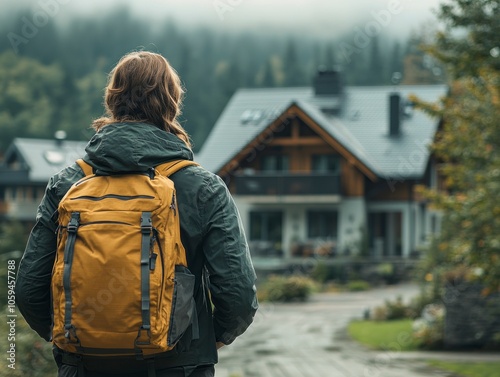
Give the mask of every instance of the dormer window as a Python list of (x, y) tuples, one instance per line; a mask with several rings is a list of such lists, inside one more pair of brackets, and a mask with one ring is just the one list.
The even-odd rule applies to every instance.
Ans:
[(60, 165), (64, 163), (65, 162), (65, 158), (64, 154), (58, 151), (54, 151), (48, 150), (44, 152), (44, 159), (45, 157), (46, 161), (53, 165)]

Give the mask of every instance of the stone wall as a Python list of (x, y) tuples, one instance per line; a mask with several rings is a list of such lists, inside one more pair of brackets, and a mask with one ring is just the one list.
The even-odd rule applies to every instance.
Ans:
[(444, 335), (444, 347), (449, 348), (486, 347), (495, 343), (500, 344), (500, 293), (490, 295), (486, 297), (482, 295), (482, 285), (461, 282), (457, 284), (448, 285), (443, 300), (446, 309)]

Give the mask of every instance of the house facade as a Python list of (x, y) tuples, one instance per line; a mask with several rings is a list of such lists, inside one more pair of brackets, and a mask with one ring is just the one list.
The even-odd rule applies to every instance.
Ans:
[(276, 265), (308, 257), (331, 258), (349, 255), (359, 255), (376, 259), (408, 259), (415, 255), (431, 234), (439, 230), (439, 214), (431, 210), (417, 192), (420, 185), (434, 187), (437, 183), (436, 165), (428, 148), (439, 126), (439, 121), (414, 110), (408, 96), (413, 94), (426, 101), (435, 101), (446, 94), (446, 86), (344, 87), (339, 71), (325, 71), (318, 74), (312, 88), (242, 89), (235, 93), (224, 110), (196, 158), (205, 167), (224, 179), (238, 206), (256, 265)]

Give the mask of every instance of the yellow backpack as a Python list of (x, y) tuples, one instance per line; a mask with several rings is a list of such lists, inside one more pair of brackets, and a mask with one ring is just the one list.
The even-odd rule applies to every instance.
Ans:
[(174, 161), (161, 165), (147, 173), (122, 174), (103, 176), (93, 174), (91, 167), (82, 160), (76, 161), (87, 175), (71, 187), (58, 206), (59, 222), (57, 241), (57, 252), (52, 277), (53, 325), (52, 342), (61, 349), (75, 354), (104, 356), (133, 355), (141, 357), (171, 350), (188, 327), (192, 324), (194, 338), (197, 332), (197, 320), (193, 293), (195, 277), (188, 270), (184, 247), (181, 242), (179, 221), (174, 184), (168, 177), (183, 167), (197, 164), (188, 160)]

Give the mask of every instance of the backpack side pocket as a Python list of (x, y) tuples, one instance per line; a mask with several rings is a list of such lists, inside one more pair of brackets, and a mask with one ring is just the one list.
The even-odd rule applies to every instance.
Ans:
[(187, 329), (198, 318), (194, 318), (196, 312), (195, 309), (195, 303), (193, 297), (195, 280), (195, 276), (189, 271), (189, 269), (181, 265), (176, 265), (175, 268), (174, 291), (172, 303), (172, 307), (168, 337), (168, 345), (173, 346), (177, 342)]

